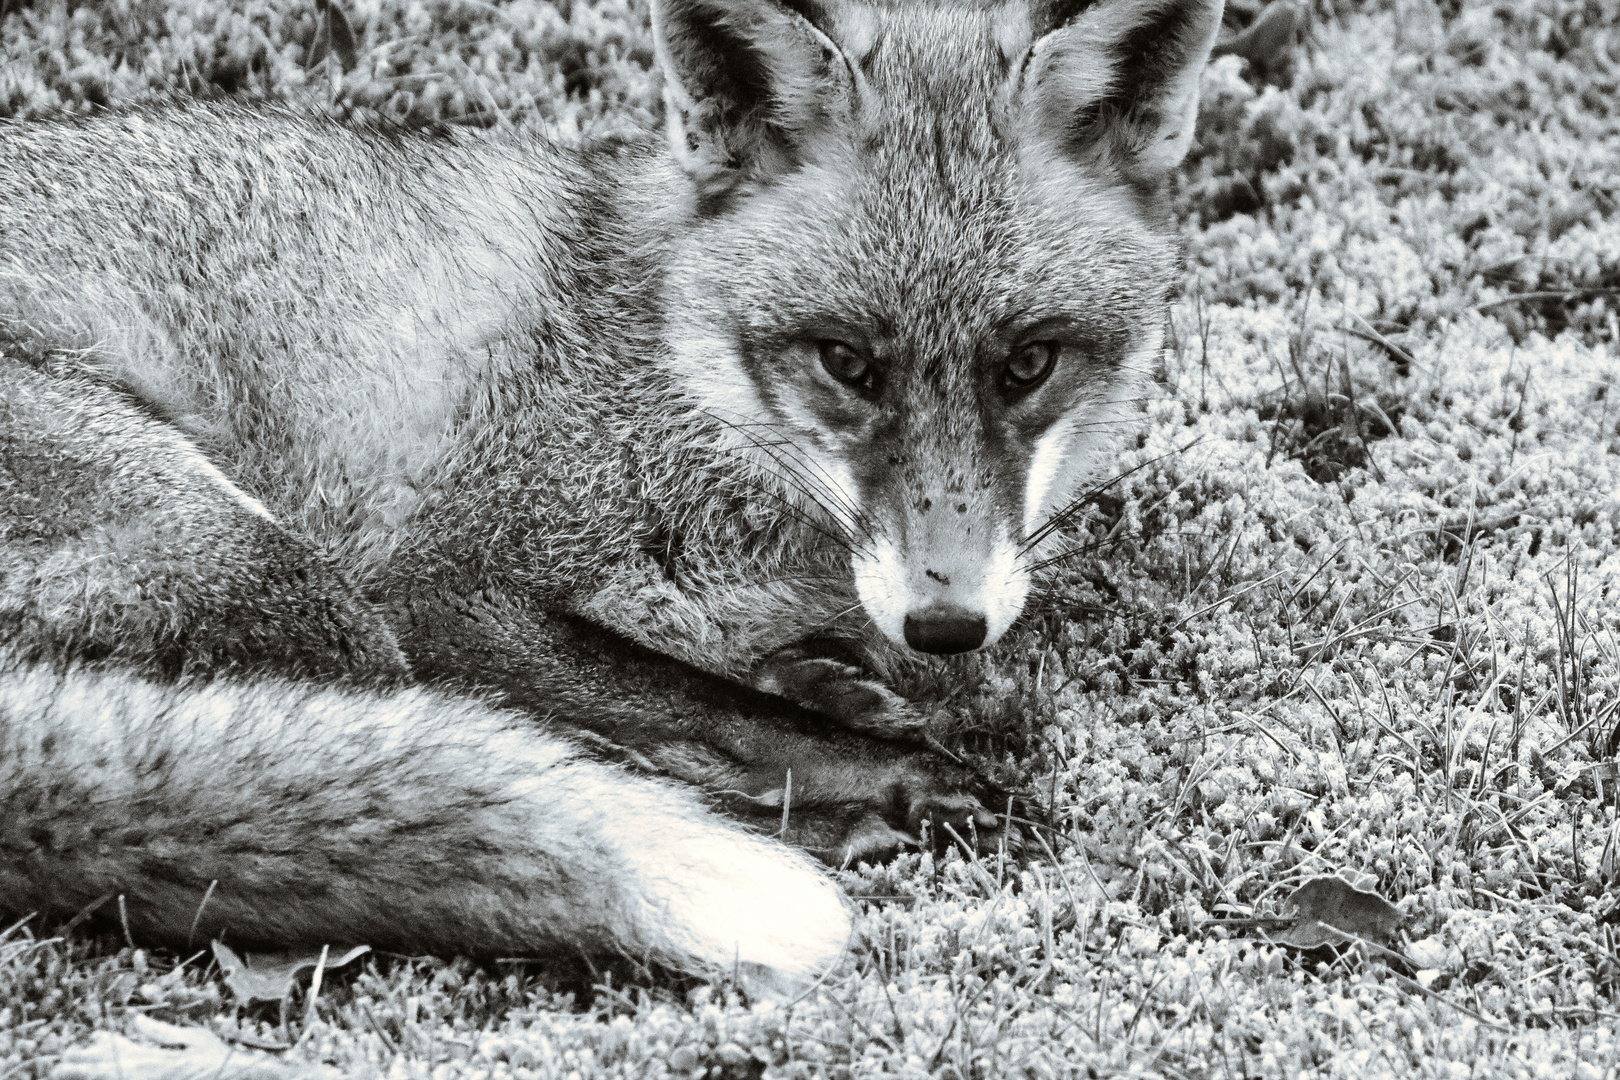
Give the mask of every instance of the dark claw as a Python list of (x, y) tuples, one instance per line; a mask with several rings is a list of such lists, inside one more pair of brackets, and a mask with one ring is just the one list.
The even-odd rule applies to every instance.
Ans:
[(882, 684), (867, 677), (860, 668), (836, 658), (808, 654), (808, 646), (797, 646), (779, 651), (761, 662), (751, 674), (751, 683), (756, 689), (779, 696), (835, 720), (847, 728), (892, 737), (920, 734), (926, 722), (923, 716), (902, 698)]

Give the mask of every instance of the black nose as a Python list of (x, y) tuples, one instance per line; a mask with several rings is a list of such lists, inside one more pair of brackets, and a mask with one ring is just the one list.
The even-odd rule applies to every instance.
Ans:
[(905, 617), (903, 630), (907, 644), (918, 651), (934, 654), (951, 654), (971, 651), (983, 644), (987, 631), (985, 616), (958, 608), (935, 605)]

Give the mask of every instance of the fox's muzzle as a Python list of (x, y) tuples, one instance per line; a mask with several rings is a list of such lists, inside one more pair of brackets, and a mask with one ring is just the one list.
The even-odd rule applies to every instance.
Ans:
[(870, 617), (891, 640), (930, 655), (970, 652), (999, 639), (1021, 610), (1029, 589), (1028, 573), (1020, 566), (1016, 544), (984, 497), (945, 495), (917, 500), (888, 531), (880, 533), (854, 563), (856, 589)]

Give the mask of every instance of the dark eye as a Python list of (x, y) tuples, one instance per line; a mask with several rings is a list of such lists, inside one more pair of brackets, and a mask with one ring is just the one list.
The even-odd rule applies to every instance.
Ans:
[(1054, 368), (1060, 350), (1057, 342), (1039, 341), (1022, 345), (1012, 352), (1002, 369), (1002, 381), (1006, 388), (1020, 391), (1032, 389), (1046, 379)]
[(868, 358), (847, 343), (833, 340), (822, 340), (817, 343), (822, 365), (833, 378), (847, 385), (868, 391), (873, 390), (873, 368)]

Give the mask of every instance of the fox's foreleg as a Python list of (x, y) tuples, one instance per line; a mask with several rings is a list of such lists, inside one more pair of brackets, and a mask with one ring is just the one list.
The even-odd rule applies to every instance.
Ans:
[(136, 936), (186, 947), (213, 937), (276, 948), (360, 942), (398, 951), (486, 956), (613, 952), (694, 974), (734, 969), (787, 984), (813, 975), (837, 958), (846, 941), (850, 920), (835, 888), (800, 855), (722, 821), (680, 790), (580, 756), (571, 744), (522, 719), (467, 700), (417, 689), (380, 693), (271, 682), (180, 690), (119, 674), (60, 673), (11, 661), (0, 666), (0, 906), (18, 914), (45, 908), (61, 916), (116, 894)]
[(798, 704), (854, 729), (882, 735), (913, 735), (925, 727), (923, 714), (886, 686), (882, 679), (906, 661), (870, 626), (848, 579), (826, 567), (813, 567), (763, 583), (731, 578), (715, 566), (699, 588), (674, 582), (650, 557), (621, 566), (578, 606), (579, 613), (653, 650)]
[(969, 769), (915, 742), (855, 731), (780, 699), (699, 671), (574, 617), (547, 612), (490, 586), (432, 581), (425, 571), (397, 584), (391, 621), (416, 674), (429, 681), (488, 689), (507, 707), (551, 717), (599, 737), (633, 761), (711, 792), (735, 813), (757, 816), (773, 832), (786, 819), (785, 838), (834, 863), (882, 857), (917, 839), (926, 821), (937, 838), (949, 836), (944, 827), (995, 842), (1006, 797)]

